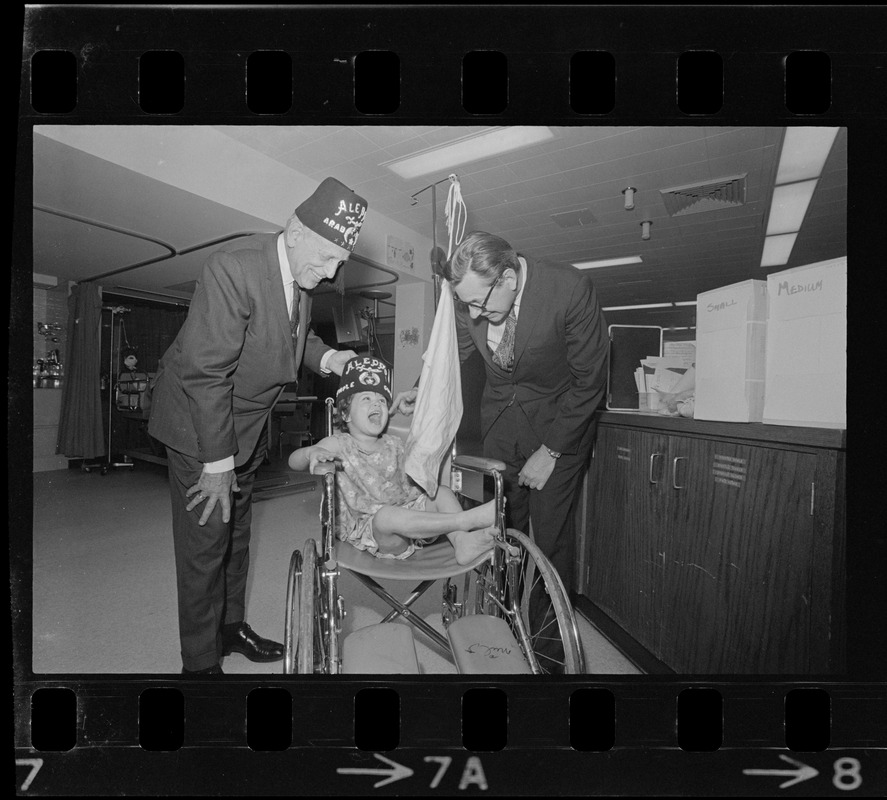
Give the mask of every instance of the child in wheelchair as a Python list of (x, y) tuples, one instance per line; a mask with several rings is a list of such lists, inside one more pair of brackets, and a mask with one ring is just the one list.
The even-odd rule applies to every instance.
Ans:
[(315, 474), (328, 470), (323, 464), (336, 464), (336, 537), (379, 558), (406, 559), (418, 549), (444, 535), (453, 546), (456, 562), (466, 565), (494, 546), (496, 512), (494, 501), (465, 510), (449, 488), (441, 485), (433, 499), (410, 480), (404, 469), (404, 445), (399, 437), (385, 433), (392, 396), (390, 371), (384, 363), (370, 356), (359, 356), (346, 363), (336, 397), (338, 431), (312, 446), (301, 448), (292, 453), (288, 461), (290, 468)]

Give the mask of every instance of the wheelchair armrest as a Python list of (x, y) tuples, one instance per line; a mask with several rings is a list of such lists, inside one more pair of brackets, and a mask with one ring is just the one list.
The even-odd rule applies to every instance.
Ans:
[(491, 474), (495, 472), (503, 473), (506, 469), (505, 463), (498, 460), (474, 456), (456, 455), (453, 460), (453, 467), (457, 469), (464, 469), (470, 471)]

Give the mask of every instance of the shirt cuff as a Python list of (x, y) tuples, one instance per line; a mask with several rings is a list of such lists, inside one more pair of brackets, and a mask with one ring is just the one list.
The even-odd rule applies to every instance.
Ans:
[(234, 455), (218, 461), (204, 463), (203, 471), (210, 474), (215, 474), (234, 470), (235, 466)]
[(320, 370), (322, 374), (329, 374), (333, 371), (328, 368), (327, 364), (334, 353), (339, 352), (332, 349), (325, 352), (321, 359), (320, 364)]

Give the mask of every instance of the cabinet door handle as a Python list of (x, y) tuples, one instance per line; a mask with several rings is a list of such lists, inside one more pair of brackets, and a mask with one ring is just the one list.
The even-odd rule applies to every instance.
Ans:
[(658, 481), (653, 479), (654, 465), (654, 459), (661, 456), (661, 453), (654, 453), (650, 455), (649, 470), (649, 482), (654, 485), (658, 484)]
[(678, 461), (687, 459), (687, 457), (675, 457), (673, 460), (673, 489), (681, 489), (685, 487), (683, 485), (679, 486), (677, 483), (677, 467)]

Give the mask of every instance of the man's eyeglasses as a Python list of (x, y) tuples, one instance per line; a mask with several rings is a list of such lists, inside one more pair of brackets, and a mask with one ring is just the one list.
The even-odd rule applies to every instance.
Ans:
[(487, 312), (487, 306), (493, 290), (501, 280), (502, 275), (491, 284), (488, 292), (483, 300), (480, 304), (468, 302), (466, 302), (456, 297), (457, 302), (464, 307), (477, 309), (481, 313)]

